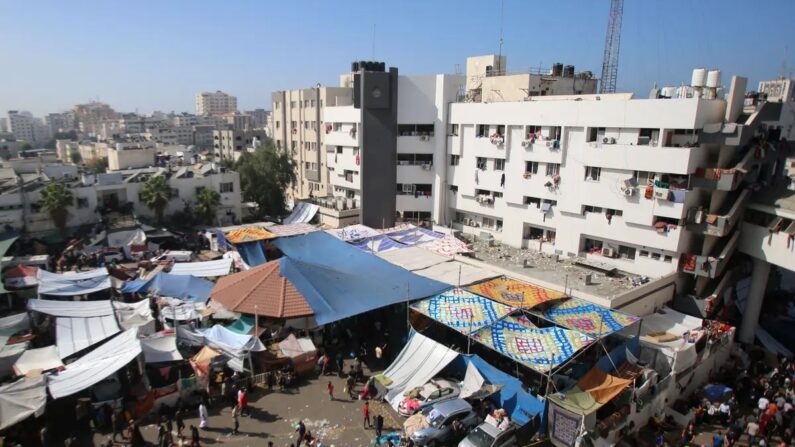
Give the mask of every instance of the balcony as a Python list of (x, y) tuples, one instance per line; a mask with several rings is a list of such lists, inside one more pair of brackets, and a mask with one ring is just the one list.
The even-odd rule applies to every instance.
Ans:
[(351, 147), (359, 147), (358, 131), (330, 131), (324, 134), (323, 141), (324, 145)]
[(607, 144), (592, 142), (582, 151), (583, 163), (586, 165), (614, 169), (647, 171), (652, 172), (663, 172), (675, 174), (690, 174), (708, 153), (699, 147), (659, 147), (643, 145)]
[(417, 163), (413, 164), (405, 163), (399, 163), (397, 167), (397, 179), (398, 183), (432, 183), (434, 178), (433, 169), (433, 165), (430, 163)]
[(713, 251), (716, 254), (707, 256), (691, 254), (683, 254), (680, 264), (683, 271), (700, 277), (715, 278), (721, 275), (738, 245), (740, 233), (738, 230), (727, 240), (721, 240), (724, 242), (719, 242)]
[(432, 153), (434, 150), (434, 135), (407, 136), (399, 136), (397, 139), (397, 153)]
[(473, 153), (480, 157), (493, 158), (505, 158), (507, 154), (506, 148), (509, 143), (505, 136), (493, 139), (488, 136), (483, 137), (476, 137), (473, 139), (467, 139), (464, 143), (468, 151), (472, 150)]
[(751, 195), (751, 191), (747, 189), (727, 200), (726, 205), (721, 211), (715, 214), (707, 214), (705, 210), (694, 208), (688, 212), (688, 222), (687, 229), (691, 231), (711, 236), (722, 237), (726, 236), (733, 230), (743, 213)]
[(652, 226), (636, 225), (628, 223), (623, 216), (613, 216), (609, 221), (604, 213), (586, 212), (582, 229), (584, 233), (599, 239), (622, 241), (635, 246), (645, 246), (673, 252), (678, 252), (686, 239), (683, 235), (683, 228), (675, 225), (667, 225), (656, 228)]
[(433, 208), (433, 195), (412, 195), (398, 194), (396, 197), (396, 210), (403, 211), (417, 211), (432, 212)]

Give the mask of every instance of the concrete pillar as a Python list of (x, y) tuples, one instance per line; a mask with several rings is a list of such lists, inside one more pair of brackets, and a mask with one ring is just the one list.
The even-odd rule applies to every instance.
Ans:
[(753, 343), (758, 323), (760, 313), (769, 277), (770, 269), (770, 263), (761, 259), (753, 258), (753, 266), (750, 290), (745, 309), (743, 313), (740, 331), (739, 340), (744, 343)]

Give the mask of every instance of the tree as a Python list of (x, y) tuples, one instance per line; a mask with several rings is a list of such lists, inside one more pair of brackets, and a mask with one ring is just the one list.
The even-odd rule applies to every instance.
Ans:
[(108, 162), (106, 158), (94, 158), (89, 160), (85, 163), (87, 168), (91, 170), (95, 174), (105, 173), (108, 166)]
[(74, 198), (72, 192), (67, 189), (62, 185), (57, 183), (51, 183), (40, 191), (41, 199), (39, 204), (43, 210), (47, 211), (58, 229), (63, 234), (65, 231), (69, 213), (67, 207), (74, 204)]
[(202, 187), (198, 192), (196, 196), (196, 203), (195, 207), (196, 213), (202, 220), (204, 224), (211, 225), (214, 223), (216, 210), (220, 204), (221, 198), (219, 192), (205, 187)]
[(33, 148), (31, 144), (29, 142), (25, 141), (21, 143), (18, 148), (18, 151), (21, 152), (29, 150)]
[(171, 197), (171, 189), (164, 176), (156, 176), (148, 179), (144, 185), (141, 194), (141, 199), (144, 204), (155, 212), (158, 223), (162, 223), (163, 219), (163, 213), (167, 204)]
[(286, 214), (286, 199), (285, 190), (296, 181), (295, 164), (287, 153), (277, 151), (274, 146), (272, 140), (266, 140), (266, 142), (254, 152), (243, 154), (236, 164), (236, 169), (240, 175), (242, 192), (245, 200), (255, 202), (258, 206), (258, 218), (268, 215), (273, 216), (280, 216)]
[(71, 149), (69, 153), (69, 157), (71, 162), (74, 164), (79, 164), (82, 160), (81, 154), (80, 153), (78, 149)]

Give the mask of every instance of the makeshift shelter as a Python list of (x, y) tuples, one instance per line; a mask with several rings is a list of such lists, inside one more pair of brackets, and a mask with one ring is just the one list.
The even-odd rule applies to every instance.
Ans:
[(129, 254), (129, 248), (134, 245), (145, 245), (147, 240), (147, 236), (143, 230), (139, 228), (131, 230), (124, 230), (111, 232), (107, 233), (107, 246), (113, 248), (120, 248), (125, 249), (125, 253)]
[(253, 242), (241, 243), (236, 245), (236, 249), (245, 264), (250, 267), (254, 267), (265, 263), (267, 259), (261, 241), (255, 241)]
[(281, 274), (287, 278), (304, 297), (312, 308), (318, 324), (324, 324), (400, 302), (405, 302), (437, 294), (450, 287), (445, 284), (419, 276), (359, 250), (323, 232), (315, 232), (300, 236), (278, 239), (273, 243), (286, 255), (279, 259)]
[(50, 394), (56, 399), (74, 394), (103, 380), (123, 367), (136, 358), (141, 352), (141, 344), (137, 337), (137, 329), (130, 329), (122, 333), (70, 364), (66, 365), (64, 370), (49, 377), (49, 385)]
[(177, 348), (176, 339), (176, 335), (173, 331), (169, 333), (159, 333), (140, 340), (142, 352), (143, 351), (146, 363), (155, 363), (176, 361), (183, 360), (182, 356)]
[(572, 298), (555, 304), (552, 308), (542, 313), (544, 317), (560, 326), (587, 334), (592, 337), (599, 338), (621, 330), (639, 321), (638, 317), (616, 311), (578, 299)]
[(492, 324), (515, 310), (514, 308), (507, 306), (474, 294), (465, 290), (455, 288), (429, 298), (422, 300), (411, 305), (412, 309), (462, 333), (468, 335)]
[(291, 214), (283, 220), (283, 224), (288, 224), (307, 223), (311, 221), (319, 210), (319, 206), (318, 205), (305, 202), (297, 202), (293, 208)]
[(200, 320), (204, 317), (204, 312), (206, 308), (205, 304), (201, 302), (187, 302), (175, 299), (167, 300), (167, 304), (160, 311), (160, 315), (161, 321), (165, 322), (167, 320), (182, 322)]
[(46, 386), (47, 383), (45, 375), (33, 378), (22, 378), (15, 382), (6, 385), (0, 386), (0, 430), (3, 430), (15, 424), (24, 420), (32, 415), (41, 416), (44, 412), (47, 399)]
[(177, 275), (164, 272), (160, 272), (149, 280), (135, 280), (126, 282), (121, 290), (124, 293), (153, 293), (163, 296), (171, 297), (189, 301), (198, 301), (202, 302), (206, 301), (213, 287), (213, 283), (209, 281), (190, 275)]
[(473, 250), (464, 242), (450, 234), (447, 234), (442, 237), (429, 242), (424, 243), (417, 245), (423, 248), (447, 257), (453, 257), (458, 254), (467, 253), (471, 253)]
[(30, 372), (39, 371), (39, 372), (54, 369), (59, 369), (64, 367), (60, 355), (56, 346), (52, 345), (41, 348), (26, 350), (17, 360), (13, 367), (15, 373), (20, 376), (26, 375)]
[(317, 226), (306, 223), (291, 223), (289, 224), (269, 226), (268, 230), (277, 236), (282, 237), (286, 237), (304, 234), (320, 230)]
[(591, 343), (593, 339), (584, 334), (577, 332), (557, 327), (538, 328), (523, 315), (518, 317), (508, 316), (472, 334), (473, 339), (510, 358), (526, 366), (539, 372), (544, 373), (559, 366), (570, 358), (578, 351)]
[(262, 228), (251, 226), (247, 226), (233, 230), (225, 234), (225, 238), (228, 242), (236, 245), (250, 242), (268, 240), (277, 237), (274, 234)]
[(495, 301), (508, 305), (527, 309), (531, 309), (540, 304), (551, 301), (558, 300), (565, 298), (565, 294), (521, 281), (505, 277), (502, 277), (469, 286), (467, 289), (473, 292), (487, 297)]
[(291, 333), (287, 338), (277, 343), (282, 355), (290, 358), (297, 373), (301, 374), (312, 371), (317, 361), (317, 351), (315, 346), (310, 338), (297, 338)]
[[(0, 240), (0, 258), (4, 257), (10, 248), (18, 238), (15, 234), (7, 233), (0, 237), (4, 237), (4, 239)], [(8, 293), (4, 286), (6, 281), (0, 281), (0, 294)], [(0, 280), (5, 276), (0, 269)]]
[(378, 235), (376, 236), (372, 236), (349, 242), (354, 246), (363, 251), (376, 254), (398, 250), (408, 247), (408, 246), (395, 241), (384, 235)]
[(29, 266), (23, 264), (19, 264), (14, 266), (3, 272), (3, 275), (6, 287), (17, 288), (17, 289), (22, 288), (30, 287), (38, 285), (37, 275), (38, 269), (37, 267)]
[(386, 233), (390, 238), (406, 245), (415, 245), (428, 243), (444, 237), (445, 234), (419, 227), (411, 227), (402, 230)]
[(406, 344), (392, 363), (383, 373), (383, 383), (388, 390), (385, 399), (395, 410), (402, 399), (404, 391), (423, 385), (451, 362), (458, 357), (459, 353), (417, 332), (412, 331)]
[(412, 271), (424, 269), (442, 263), (450, 262), (451, 259), (424, 249), (420, 247), (412, 246), (400, 250), (378, 253), (379, 257), (391, 263)]
[(255, 325), (255, 318), (250, 316), (242, 316), (231, 323), (226, 326), (226, 328), (233, 332), (238, 334), (247, 335), (251, 334), (251, 332)]
[(351, 241), (379, 235), (383, 234), (377, 230), (361, 224), (355, 224), (343, 228), (326, 230), (327, 233), (343, 241)]
[(0, 318), (0, 348), (6, 345), (10, 337), (21, 331), (30, 329), (30, 324), (29, 315), (23, 312), (18, 314), (12, 315), (6, 317)]
[(204, 346), (199, 352), (190, 359), (190, 363), (197, 375), (201, 377), (206, 377), (209, 372), (209, 367), (213, 360), (221, 354), (220, 352), (209, 347)]
[(146, 335), (154, 332), (154, 320), (148, 298), (134, 303), (126, 303), (118, 301), (112, 301), (120, 327), (125, 330), (135, 327), (139, 328), (139, 334)]
[(96, 301), (64, 301), (29, 299), (27, 303), (28, 310), (50, 315), (56, 317), (56, 342), (60, 354), (63, 358), (102, 341), (120, 331), (120, 327), (117, 322), (113, 305), (110, 300)]
[(22, 342), (5, 345), (0, 350), (0, 379), (3, 379), (13, 374), (13, 365), (29, 347), (31, 345), (27, 340)]
[(195, 277), (222, 277), (230, 273), (232, 262), (232, 258), (222, 258), (217, 260), (198, 262), (175, 263), (171, 268), (169, 273), (173, 275), (191, 275)]
[(420, 270), (414, 270), (413, 273), (431, 279), (455, 286), (461, 287), (500, 276), (500, 274), (457, 261), (441, 263)]
[(53, 273), (40, 269), (37, 272), (38, 290), (39, 295), (71, 296), (88, 294), (108, 289), (112, 287), (110, 276), (106, 268), (100, 268), (84, 272), (67, 272), (60, 274)]
[(669, 367), (675, 374), (687, 370), (696, 364), (698, 360), (698, 353), (695, 344), (706, 335), (702, 319), (684, 314), (670, 308), (665, 307), (656, 313), (645, 317), (641, 326), (641, 344), (660, 351), (668, 358)]
[(272, 261), (243, 272), (237, 273), (220, 278), (214, 286), (210, 295), (212, 300), (235, 312), (280, 319), (294, 318), (312, 316), (314, 312), (303, 296), (289, 280), (281, 274), (280, 261)]

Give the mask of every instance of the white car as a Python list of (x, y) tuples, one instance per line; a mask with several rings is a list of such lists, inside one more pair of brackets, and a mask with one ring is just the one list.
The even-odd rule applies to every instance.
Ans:
[(457, 398), (460, 393), (460, 387), (458, 383), (447, 379), (433, 379), (418, 389), (417, 397), (406, 397), (398, 404), (398, 413), (403, 416), (410, 416), (430, 406), (442, 401)]
[(158, 263), (165, 260), (177, 262), (188, 262), (192, 261), (194, 256), (192, 251), (187, 251), (169, 250), (158, 256), (152, 258), (149, 260), (153, 263)]

